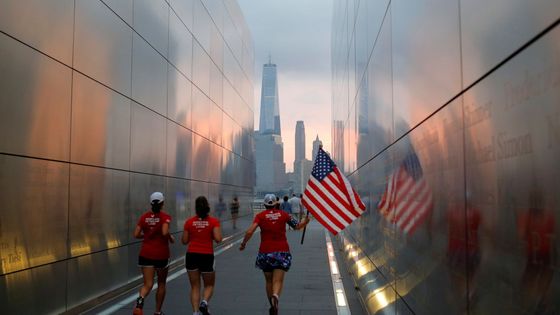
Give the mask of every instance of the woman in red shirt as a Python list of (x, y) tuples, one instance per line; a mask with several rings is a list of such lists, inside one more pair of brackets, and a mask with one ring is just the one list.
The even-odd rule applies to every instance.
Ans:
[(134, 232), (134, 237), (143, 240), (138, 260), (138, 265), (141, 269), (143, 276), (143, 285), (140, 290), (133, 313), (136, 315), (143, 315), (142, 309), (144, 304), (144, 298), (151, 292), (154, 281), (154, 274), (157, 273), (158, 285), (156, 296), (156, 310), (155, 314), (162, 314), (161, 309), (165, 296), (166, 284), (166, 280), (168, 272), (168, 264), (170, 255), (169, 242), (173, 243), (175, 239), (169, 232), (169, 224), (171, 221), (171, 216), (162, 210), (164, 203), (164, 195), (160, 192), (154, 192), (150, 197), (151, 210), (143, 214), (140, 218)]
[(244, 250), (248, 242), (258, 226), (261, 230), (261, 242), (255, 265), (264, 272), (266, 284), (266, 292), (270, 305), (269, 314), (278, 314), (278, 310), (279, 296), (282, 290), (285, 272), (289, 270), (292, 258), (286, 236), (286, 224), (295, 229), (298, 230), (306, 226), (310, 220), (307, 217), (300, 222), (285, 211), (279, 210), (276, 206), (276, 196), (273, 194), (267, 194), (264, 199), (264, 205), (266, 209), (258, 214), (255, 218), (253, 223), (247, 231), (239, 249)]
[[(214, 262), (213, 241), (217, 243), (222, 242), (222, 236), (219, 219), (209, 216), (210, 208), (207, 199), (203, 196), (199, 196), (195, 201), (195, 207), (196, 215), (186, 220), (182, 237), (182, 243), (189, 246), (185, 258), (185, 264), (188, 274), (191, 287), (190, 297), (193, 310), (193, 314), (198, 314), (197, 307), (203, 315), (210, 314), (208, 310), (208, 302), (213, 293), (215, 278)], [(201, 301), (200, 297), (200, 280), (201, 276), (204, 283), (203, 296)]]

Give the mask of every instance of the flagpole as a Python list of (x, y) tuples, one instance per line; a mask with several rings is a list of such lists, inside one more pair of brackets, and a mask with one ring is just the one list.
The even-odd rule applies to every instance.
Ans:
[[(304, 241), (306, 230), (307, 225), (306, 225), (303, 230), (302, 236), (300, 244), (302, 245)], [(309, 216), (309, 210), (307, 210), (306, 217), (308, 220)]]

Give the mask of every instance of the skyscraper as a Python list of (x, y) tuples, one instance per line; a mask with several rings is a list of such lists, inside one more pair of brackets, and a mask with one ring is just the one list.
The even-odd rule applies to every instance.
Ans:
[(305, 131), (304, 122), (302, 121), (297, 121), (296, 123), (295, 138), (295, 161), (304, 160), (305, 158)]
[(313, 143), (312, 160), (313, 164), (314, 163), (316, 156), (318, 152), (319, 147), (322, 146), (322, 142), (319, 139), (317, 134), (315, 141), (314, 139)]
[(270, 58), (268, 63), (263, 65), (263, 75), (261, 93), (261, 102), (260, 113), (259, 132), (262, 134), (272, 134), (281, 135), (280, 124), (278, 88), (276, 64), (272, 64)]

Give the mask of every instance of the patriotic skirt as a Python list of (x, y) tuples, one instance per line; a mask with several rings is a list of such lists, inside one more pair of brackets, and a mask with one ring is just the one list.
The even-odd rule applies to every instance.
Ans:
[(256, 259), (255, 266), (265, 272), (270, 272), (275, 269), (280, 269), (286, 271), (288, 271), (291, 265), (292, 255), (288, 252), (273, 252), (271, 253), (258, 253)]

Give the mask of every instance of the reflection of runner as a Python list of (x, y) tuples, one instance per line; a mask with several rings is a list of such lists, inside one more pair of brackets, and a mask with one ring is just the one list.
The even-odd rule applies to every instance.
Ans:
[(223, 200), (223, 198), (224, 197), (220, 196), (218, 202), (215, 206), (214, 212), (215, 211), (217, 217), (220, 218), (225, 211), (226, 209), (226, 204)]
[[(457, 283), (453, 286), (459, 289), (466, 288), (463, 278), (456, 275), (464, 274), (466, 269), (468, 285), (467, 299), (470, 301), (473, 297), (477, 286), (475, 282), (477, 272), (480, 262), (480, 249), (478, 231), (481, 224), (481, 212), (468, 201), (467, 202), (466, 212), (463, 204), (457, 204), (451, 207), (447, 213), (448, 227), (448, 246), (447, 253), (449, 268), (454, 271), (451, 276), (453, 281)], [(461, 294), (465, 294), (464, 290)]]
[[(219, 220), (208, 215), (210, 210), (207, 199), (203, 196), (199, 196), (195, 201), (195, 206), (196, 216), (190, 218), (186, 220), (182, 237), (182, 244), (188, 244), (188, 249), (185, 258), (185, 264), (188, 274), (191, 288), (190, 297), (194, 314), (198, 314), (197, 309), (204, 315), (209, 314), (208, 307), (208, 303), (213, 293), (215, 278), (214, 262), (213, 241), (217, 243), (221, 242), (222, 238)], [(200, 280), (201, 276), (204, 283), (203, 296), (201, 301), (200, 297)]]
[(165, 297), (166, 281), (168, 270), (168, 263), (170, 255), (168, 242), (174, 243), (174, 237), (169, 232), (169, 224), (171, 221), (171, 216), (162, 210), (164, 203), (164, 195), (159, 192), (155, 192), (150, 196), (151, 210), (143, 214), (140, 218), (134, 232), (134, 238), (143, 239), (142, 245), (138, 260), (138, 265), (141, 269), (144, 283), (140, 290), (133, 313), (137, 315), (143, 314), (144, 299), (152, 290), (154, 278), (154, 273), (157, 273), (158, 286), (156, 294), (156, 310), (155, 314), (161, 314), (162, 305)]
[(524, 294), (523, 303), (524, 308), (528, 309), (537, 313), (544, 313), (549, 303), (548, 291), (553, 277), (553, 262), (555, 254), (555, 250), (552, 238), (555, 232), (555, 223), (553, 213), (543, 208), (540, 192), (533, 191), (531, 194), (530, 208), (519, 216), (517, 224), (518, 232), (521, 239), (525, 244), (526, 260), (525, 269), (521, 281), (521, 286)]
[(233, 229), (237, 229), (236, 224), (239, 212), (240, 204), (237, 197), (235, 196), (232, 201), (230, 205), (230, 211), (232, 219), (232, 223)]
[(261, 242), (255, 265), (263, 271), (266, 283), (266, 292), (271, 306), (269, 310), (269, 314), (278, 314), (278, 306), (279, 298), (283, 285), (284, 275), (290, 268), (292, 258), (286, 236), (286, 224), (295, 229), (298, 230), (306, 226), (310, 219), (306, 218), (300, 223), (286, 212), (275, 208), (276, 204), (276, 197), (272, 194), (267, 194), (264, 199), (264, 205), (266, 209), (258, 214), (255, 218), (253, 223), (247, 231), (239, 249), (244, 250), (247, 243), (250, 239), (258, 226), (261, 230)]

